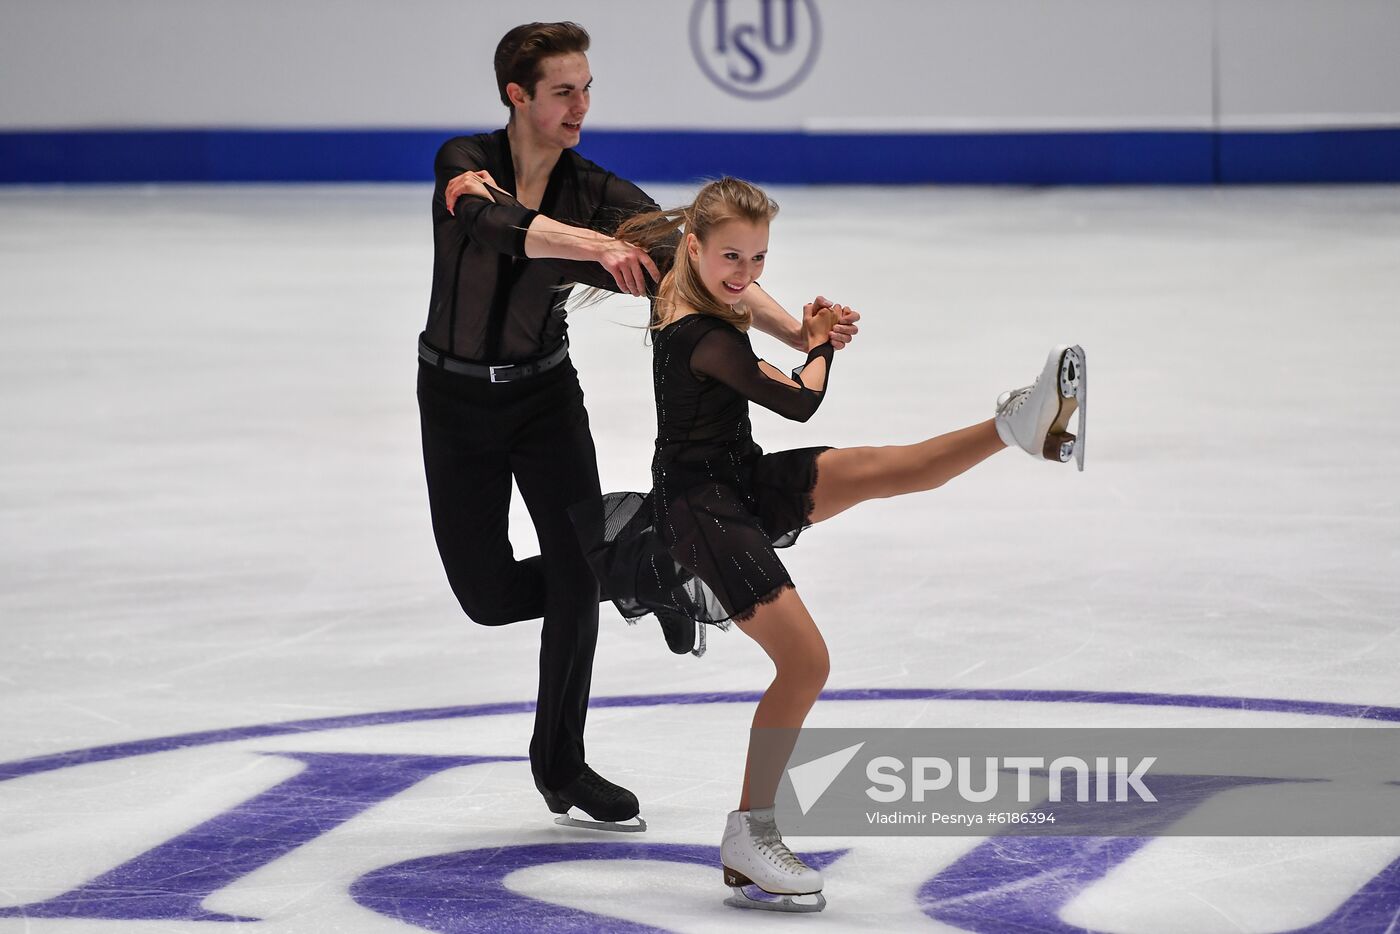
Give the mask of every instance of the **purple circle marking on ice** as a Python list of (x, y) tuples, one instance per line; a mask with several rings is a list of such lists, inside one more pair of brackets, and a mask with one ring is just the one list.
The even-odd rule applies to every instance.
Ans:
[[(604, 929), (613, 934), (667, 934), (667, 929), (597, 914), (515, 893), (506, 886), (505, 879), (518, 870), (567, 862), (598, 863), (602, 860), (625, 864), (648, 859), (715, 870), (722, 860), (718, 846), (618, 842), (591, 842), (532, 844), (463, 851), (422, 858), (374, 870), (357, 880), (350, 890), (355, 902), (384, 916), (441, 934), (496, 934), (507, 931), (547, 931), (551, 934), (583, 934)], [(803, 860), (816, 869), (825, 869), (845, 854), (845, 850), (803, 853)], [(773, 898), (752, 889), (752, 896), (766, 900)]]
[[(520, 701), (357, 714), (198, 732), (93, 747), (0, 764), (0, 781), (78, 766), (163, 752), (267, 737), (403, 723), (533, 713), (535, 702)], [(1229, 709), (1400, 723), (1400, 708), (1316, 701), (1179, 694), (1053, 690), (915, 689), (851, 689), (823, 692), (821, 701), (916, 701), (920, 700), (1061, 703)], [(711, 693), (628, 695), (593, 698), (590, 708), (749, 703), (758, 701), (760, 692), (721, 692)]]

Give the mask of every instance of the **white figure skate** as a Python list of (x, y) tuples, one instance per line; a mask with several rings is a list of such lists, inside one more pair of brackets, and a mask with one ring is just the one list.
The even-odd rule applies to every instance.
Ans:
[[(729, 812), (721, 850), (725, 884), (731, 887), (733, 894), (724, 903), (732, 907), (791, 912), (817, 912), (825, 907), (821, 874), (794, 855), (781, 839), (771, 808)], [(753, 886), (775, 899), (756, 897), (745, 891), (745, 886)], [(795, 901), (799, 896), (815, 896), (815, 901)]]
[[(1051, 350), (1042, 373), (1031, 386), (1003, 393), (998, 399), (995, 422), (999, 436), (1008, 446), (1019, 447), (1034, 456), (1065, 463), (1073, 456), (1080, 471), (1084, 470), (1087, 385), (1086, 353), (1077, 345), (1060, 345)], [(1077, 410), (1078, 418), (1075, 435), (1067, 432), (1068, 423)]]

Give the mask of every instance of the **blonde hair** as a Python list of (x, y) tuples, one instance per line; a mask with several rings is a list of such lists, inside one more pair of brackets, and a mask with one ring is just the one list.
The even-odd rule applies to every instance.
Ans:
[(770, 222), (778, 211), (778, 205), (759, 187), (741, 179), (726, 177), (704, 184), (690, 205), (633, 216), (618, 226), (615, 237), (648, 250), (674, 248), (674, 262), (658, 285), (649, 328), (653, 329), (680, 303), (746, 330), (752, 322), (752, 313), (745, 303), (729, 306), (719, 300), (704, 286), (685, 246), (683, 235), (678, 242), (674, 236), (677, 232), (693, 234), (703, 242), (716, 227), (736, 219), (756, 224)]

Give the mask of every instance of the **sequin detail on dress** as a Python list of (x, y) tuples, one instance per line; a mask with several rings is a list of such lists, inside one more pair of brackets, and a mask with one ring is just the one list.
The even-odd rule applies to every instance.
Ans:
[[(621, 614), (630, 620), (661, 608), (726, 628), (728, 621), (748, 619), (758, 607), (777, 598), (793, 582), (774, 549), (790, 546), (810, 523), (818, 457), (827, 447), (816, 447), (764, 454), (753, 440), (747, 405), (751, 399), (789, 418), (806, 421), (818, 406), (825, 392), (784, 383), (765, 375), (745, 333), (709, 315), (692, 315), (655, 333), (653, 372), (657, 407), (658, 432), (651, 493), (622, 492), (576, 505), (571, 511), (587, 559)], [(829, 372), (833, 349), (827, 343), (810, 354), (808, 360), (824, 359)]]

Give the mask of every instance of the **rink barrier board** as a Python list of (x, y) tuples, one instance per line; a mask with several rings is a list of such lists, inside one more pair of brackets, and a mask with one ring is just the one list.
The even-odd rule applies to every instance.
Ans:
[[(654, 182), (687, 182), (728, 174), (773, 184), (838, 184), (1170, 185), (1400, 182), (1400, 127), (1307, 130), (856, 133), (587, 130), (577, 151), (625, 177)], [(434, 154), (443, 140), (472, 130), (125, 129), (0, 132), (0, 184), (100, 183), (421, 182), (430, 180)]]

